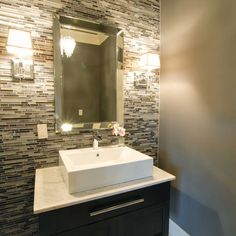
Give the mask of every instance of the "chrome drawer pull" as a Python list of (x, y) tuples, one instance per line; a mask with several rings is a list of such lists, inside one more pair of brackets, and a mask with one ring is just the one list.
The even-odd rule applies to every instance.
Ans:
[(119, 204), (114, 206), (99, 210), (91, 212), (90, 215), (90, 216), (94, 216), (109, 212), (119, 209), (133, 205), (140, 204), (138, 203), (142, 203), (144, 202), (144, 198), (140, 198), (142, 199), (139, 199), (131, 201), (124, 203)]

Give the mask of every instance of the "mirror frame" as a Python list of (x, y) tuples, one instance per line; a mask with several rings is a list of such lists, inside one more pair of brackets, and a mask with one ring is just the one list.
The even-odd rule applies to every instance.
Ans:
[(60, 45), (61, 26), (71, 29), (84, 28), (84, 29), (96, 31), (106, 33), (106, 34), (116, 36), (116, 87), (116, 110), (117, 120), (115, 121), (98, 122), (88, 123), (80, 123), (72, 124), (72, 132), (79, 130), (85, 130), (110, 129), (114, 123), (119, 123), (122, 127), (124, 124), (124, 112), (123, 89), (123, 62), (124, 40), (124, 34), (122, 30), (114, 27), (99, 23), (97, 23), (79, 18), (75, 18), (62, 15), (54, 14), (53, 17), (53, 34), (54, 56), (54, 78), (55, 100), (55, 129), (56, 133), (66, 133), (60, 128), (63, 123), (60, 119), (62, 112), (62, 96), (57, 96), (62, 94), (63, 69)]

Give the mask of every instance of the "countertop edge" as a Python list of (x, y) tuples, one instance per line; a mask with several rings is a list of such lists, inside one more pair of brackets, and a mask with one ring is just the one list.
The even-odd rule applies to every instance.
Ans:
[[(53, 205), (44, 207), (40, 206), (35, 206), (40, 199), (40, 196), (43, 200), (42, 191), (39, 191), (40, 186), (38, 185), (43, 185), (43, 180), (39, 178), (44, 174), (46, 175), (46, 171), (50, 170), (59, 171), (55, 169), (59, 167), (49, 167), (41, 169), (36, 169), (35, 184), (34, 199), (33, 214), (39, 214), (50, 211), (83, 203), (107, 197), (113, 196), (119, 194), (136, 190), (143, 188), (148, 187), (175, 180), (176, 177), (159, 168), (154, 166), (153, 169), (153, 175), (152, 179), (148, 178), (136, 181), (132, 181), (120, 184), (109, 186), (111, 188), (110, 190), (105, 187), (93, 190), (83, 192), (83, 195), (88, 195), (83, 197), (74, 196), (78, 194), (71, 195), (67, 195), (70, 197), (74, 197), (75, 199), (65, 202), (57, 203)], [(161, 178), (156, 178), (155, 173), (157, 176), (157, 170), (166, 176)], [(136, 183), (141, 180), (143, 182)], [(49, 205), (49, 203), (44, 205)]]

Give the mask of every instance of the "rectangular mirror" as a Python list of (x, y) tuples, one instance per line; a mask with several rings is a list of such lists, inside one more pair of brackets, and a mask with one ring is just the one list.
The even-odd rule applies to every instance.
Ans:
[(78, 129), (105, 129), (109, 128), (111, 124), (117, 122), (123, 126), (123, 50), (124, 46), (123, 37), (123, 33), (120, 29), (113, 27), (88, 21), (58, 15), (54, 15), (53, 24), (54, 53), (55, 95), (56, 132), (67, 131)]

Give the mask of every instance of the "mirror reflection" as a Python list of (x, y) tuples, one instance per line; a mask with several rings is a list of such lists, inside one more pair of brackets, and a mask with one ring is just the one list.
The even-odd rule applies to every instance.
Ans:
[(94, 123), (97, 123), (96, 128), (106, 128), (110, 122), (118, 122), (122, 123), (122, 113), (123, 107), (122, 100), (122, 78), (123, 48), (123, 34), (119, 29), (90, 22), (60, 16), (56, 16), (54, 22), (54, 34), (55, 80), (55, 93), (57, 121), (57, 130), (65, 123), (72, 124), (72, 127), (87, 128), (94, 128)]

